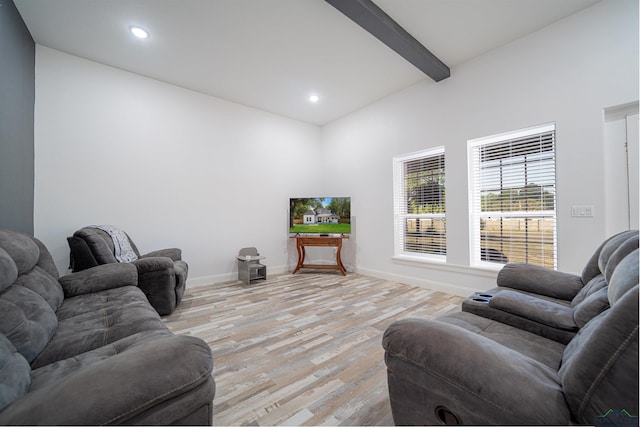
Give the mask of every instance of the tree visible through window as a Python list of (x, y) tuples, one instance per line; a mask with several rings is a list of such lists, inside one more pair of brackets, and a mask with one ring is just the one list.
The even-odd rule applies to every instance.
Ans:
[(556, 268), (556, 187), (555, 164), (555, 125), (547, 125), (511, 133), (469, 141), (470, 174), (471, 244), (472, 263), (493, 262), (523, 262), (552, 268)]
[(394, 158), (394, 205), (395, 227), (395, 255), (405, 255), (435, 257), (442, 257), (446, 256), (445, 185), (445, 173), (444, 148), (439, 148)]

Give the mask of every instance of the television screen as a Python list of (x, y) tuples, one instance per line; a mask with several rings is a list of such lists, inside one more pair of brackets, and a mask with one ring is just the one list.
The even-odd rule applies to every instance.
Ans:
[(291, 198), (289, 209), (289, 232), (298, 234), (350, 234), (351, 226), (350, 197), (323, 197), (319, 198)]

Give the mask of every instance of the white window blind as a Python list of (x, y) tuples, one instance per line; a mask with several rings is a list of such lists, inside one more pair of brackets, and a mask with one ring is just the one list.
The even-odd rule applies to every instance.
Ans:
[(552, 268), (557, 266), (556, 217), (555, 129), (555, 125), (551, 124), (500, 135), (469, 141), (470, 186), (471, 258), (473, 264), (478, 265), (488, 262), (492, 263), (521, 262)]
[(395, 255), (415, 256), (436, 259), (444, 259), (446, 252), (445, 188), (445, 166), (444, 147), (437, 148), (394, 158), (394, 191)]

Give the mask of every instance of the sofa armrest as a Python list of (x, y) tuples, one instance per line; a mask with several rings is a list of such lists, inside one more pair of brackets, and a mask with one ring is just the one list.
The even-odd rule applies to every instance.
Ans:
[(185, 336), (168, 335), (143, 342), (125, 349), (114, 349), (113, 356), (79, 366), (77, 370), (57, 380), (53, 379), (27, 394), (0, 413), (0, 425), (32, 425), (44, 423), (48, 425), (98, 425), (121, 424), (145, 424), (168, 425), (213, 400), (215, 387), (211, 374), (213, 364), (210, 349), (205, 342), (197, 338)]
[(174, 260), (168, 257), (145, 257), (132, 261), (132, 264), (136, 266), (139, 275), (144, 275), (145, 273), (169, 269), (172, 269), (174, 265)]
[(502, 290), (492, 297), (489, 301), (489, 306), (496, 309), (506, 312), (555, 328), (570, 331), (576, 331), (578, 327), (574, 320), (574, 310), (570, 307), (539, 298), (530, 295), (508, 290)]
[(443, 424), (437, 416), (438, 408), (445, 408), (452, 413), (464, 424), (480, 425), (507, 424), (529, 425), (538, 424), (564, 425), (570, 422), (570, 413), (564, 398), (557, 372), (546, 366), (520, 353), (460, 327), (435, 320), (408, 319), (395, 322), (386, 329), (383, 338), (383, 344), (388, 373), (388, 381), (395, 425), (411, 424), (430, 425)]
[(153, 257), (168, 257), (174, 261), (178, 261), (182, 259), (181, 256), (181, 249), (177, 248), (168, 248), (166, 249), (156, 250), (140, 256), (141, 259)]
[(59, 281), (63, 289), (66, 298), (124, 286), (137, 286), (138, 276), (136, 267), (128, 263), (119, 263), (115, 264), (106, 264), (97, 266), (61, 277)]
[(147, 297), (150, 303), (161, 316), (170, 314), (175, 308), (177, 303), (176, 288), (176, 276), (175, 265), (177, 262), (167, 257), (150, 257), (148, 258), (141, 258), (132, 262), (138, 269), (138, 286), (144, 293)]
[(573, 299), (578, 292), (584, 285), (580, 276), (568, 273), (565, 273), (535, 265), (520, 263), (511, 263), (504, 266), (498, 274), (497, 279), (498, 286), (511, 288), (564, 300), (569, 301)]

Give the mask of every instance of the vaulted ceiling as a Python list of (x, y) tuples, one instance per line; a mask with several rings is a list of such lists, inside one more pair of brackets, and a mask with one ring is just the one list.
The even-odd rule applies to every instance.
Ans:
[[(401, 56), (324, 0), (14, 0), (36, 43), (98, 62), (220, 98), (317, 125), (323, 125), (393, 93), (422, 81), (438, 84)], [(594, 4), (599, 0), (373, 0), (377, 6), (451, 69), (451, 75), (455, 77), (455, 67), (490, 50), (513, 41)], [(148, 30), (150, 37), (143, 40), (134, 38), (128, 29), (136, 25)], [(313, 93), (319, 98), (315, 104), (308, 101)]]

